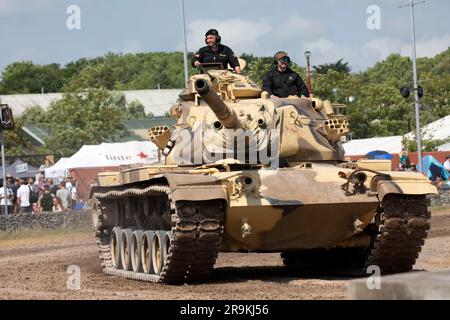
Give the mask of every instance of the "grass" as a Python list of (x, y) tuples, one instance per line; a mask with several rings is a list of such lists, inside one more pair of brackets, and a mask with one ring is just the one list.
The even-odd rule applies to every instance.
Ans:
[(93, 239), (93, 232), (89, 229), (71, 229), (57, 228), (55, 229), (30, 229), (20, 230), (16, 232), (0, 232), (0, 248), (6, 248), (27, 246), (34, 245), (45, 245), (69, 240), (72, 241), (80, 241)]
[(429, 211), (430, 210), (432, 214), (449, 214), (450, 216), (450, 206), (437, 206), (435, 207), (430, 207)]

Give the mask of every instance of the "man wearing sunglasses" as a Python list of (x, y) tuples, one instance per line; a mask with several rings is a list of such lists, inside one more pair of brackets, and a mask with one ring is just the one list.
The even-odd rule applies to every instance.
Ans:
[(285, 98), (289, 96), (302, 96), (309, 97), (309, 91), (299, 74), (290, 69), (289, 65), (291, 61), (287, 53), (279, 50), (274, 56), (274, 63), (276, 67), (268, 72), (264, 77), (263, 80), (262, 90), (268, 92), (271, 98)]

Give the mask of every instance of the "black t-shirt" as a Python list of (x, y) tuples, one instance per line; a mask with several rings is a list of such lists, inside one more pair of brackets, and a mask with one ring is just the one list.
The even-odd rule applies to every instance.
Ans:
[(11, 186), (11, 189), (13, 193), (15, 199), (17, 196), (17, 191), (19, 188), (19, 186), (18, 186), (14, 184), (14, 185)]
[(197, 60), (201, 63), (221, 63), (224, 69), (228, 69), (228, 63), (234, 69), (240, 65), (238, 59), (232, 50), (228, 47), (219, 43), (217, 52), (215, 51), (209, 46), (202, 47), (194, 56), (192, 60), (192, 66), (196, 66), (194, 64)]
[(274, 95), (283, 98), (293, 95), (309, 97), (309, 91), (307, 87), (301, 78), (300, 75), (289, 68), (287, 68), (285, 72), (280, 72), (277, 67), (267, 73), (264, 77), (263, 80), (262, 90), (269, 92), (270, 95)]
[(44, 192), (44, 193), (40, 201), (40, 204), (44, 212), (51, 212), (53, 209), (53, 196), (48, 192)]
[(56, 194), (59, 188), (58, 189), (58, 185), (55, 185), (51, 187), (50, 190), (51, 194), (52, 194), (56, 196)]

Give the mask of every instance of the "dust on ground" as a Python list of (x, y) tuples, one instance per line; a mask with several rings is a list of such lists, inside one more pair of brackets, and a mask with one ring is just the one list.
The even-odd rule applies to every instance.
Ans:
[[(173, 286), (140, 282), (104, 275), (100, 266), (96, 245), (91, 232), (82, 231), (60, 232), (35, 232), (19, 234), (12, 236), (0, 235), (0, 299), (148, 299), (152, 300), (165, 299), (169, 300), (180, 299), (257, 299), (261, 300), (288, 299), (346, 299), (346, 285), (351, 278), (337, 277), (307, 276), (284, 267), (278, 254), (258, 254), (220, 253), (212, 279), (205, 284)], [(432, 271), (450, 269), (450, 208), (436, 208), (432, 214), (431, 230), (421, 254), (415, 266), (415, 270), (428, 270)], [(68, 274), (66, 269), (72, 265), (78, 265), (81, 270), (81, 290), (75, 291), (67, 289)]]

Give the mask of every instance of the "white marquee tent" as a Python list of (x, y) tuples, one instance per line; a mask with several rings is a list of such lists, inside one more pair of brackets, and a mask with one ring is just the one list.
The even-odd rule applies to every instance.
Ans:
[(151, 164), (158, 161), (158, 154), (156, 145), (149, 141), (133, 141), (124, 143), (103, 143), (99, 145), (84, 145), (79, 151), (69, 158), (63, 158), (50, 168), (45, 169), (45, 176), (51, 178), (56, 178), (66, 176), (69, 169), (88, 168), (111, 167), (116, 167), (121, 165), (142, 164)]
[(438, 151), (442, 151), (447, 152), (445, 151), (450, 151), (450, 143), (447, 143), (438, 147)]
[[(364, 155), (372, 151), (378, 150), (385, 151), (392, 154), (399, 153), (401, 152), (402, 142), (402, 136), (392, 136), (390, 137), (386, 137), (363, 139), (355, 139), (343, 144), (345, 151), (345, 155), (348, 156)], [(422, 139), (431, 140), (446, 140), (450, 138), (450, 115), (422, 127), (421, 131), (422, 133)], [(450, 142), (438, 147), (438, 151), (450, 151)], [(414, 132), (410, 132), (404, 136), (409, 140), (414, 140), (415, 136)]]
[[(422, 139), (431, 140), (445, 140), (450, 138), (450, 115), (447, 116), (429, 124), (422, 127), (421, 131), (422, 133)], [(406, 138), (411, 139), (415, 139), (415, 134), (412, 132), (406, 135)]]
[(51, 167), (45, 169), (45, 176), (48, 178), (55, 178), (62, 177), (66, 176), (66, 172), (67, 168), (66, 169), (65, 164), (71, 159), (69, 158), (62, 158)]
[(385, 151), (392, 154), (400, 153), (402, 148), (402, 136), (394, 136), (390, 137), (386, 137), (363, 139), (355, 139), (343, 144), (345, 152), (345, 156), (349, 156), (364, 155), (372, 151), (378, 150)]

